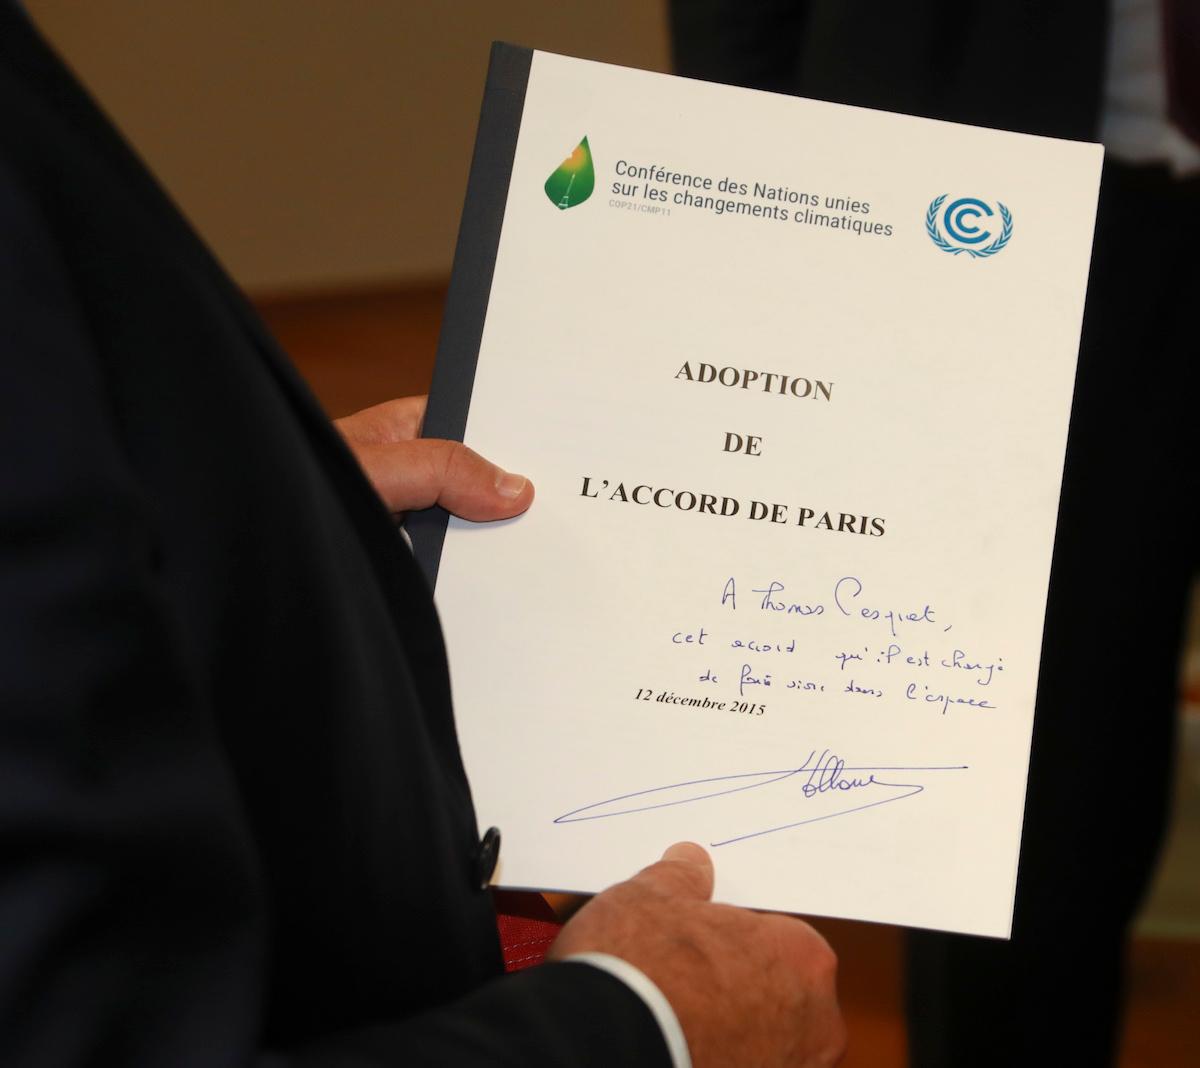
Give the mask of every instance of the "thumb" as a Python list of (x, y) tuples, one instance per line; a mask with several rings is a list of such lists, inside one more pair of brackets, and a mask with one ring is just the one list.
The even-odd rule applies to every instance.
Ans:
[(710, 856), (701, 846), (691, 842), (680, 842), (668, 847), (661, 860), (640, 872), (633, 880), (651, 887), (662, 894), (702, 901), (710, 900), (713, 891), (714, 871)]
[(353, 444), (353, 449), (372, 483), (391, 511), (396, 513), (425, 508), (437, 504), (453, 514), (469, 520), (480, 521), (508, 518), (524, 512), (533, 500), (533, 487), (524, 476), (510, 474), (459, 442), (431, 439), (419, 439), (405, 442)]

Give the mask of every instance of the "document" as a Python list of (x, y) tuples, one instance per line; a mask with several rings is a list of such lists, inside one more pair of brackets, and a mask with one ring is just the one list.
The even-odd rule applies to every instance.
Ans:
[(679, 839), (701, 842), (714, 856), (717, 900), (759, 908), (1007, 937), (1010, 929), (1048, 578), (1102, 158), (1102, 148), (685, 80), (500, 45), (494, 49), (425, 433), (458, 438), (536, 485), (529, 513), (494, 525), (419, 515), (411, 528), (444, 624), (460, 742), (481, 825), (502, 828), (498, 885), (592, 893), (634, 873)]

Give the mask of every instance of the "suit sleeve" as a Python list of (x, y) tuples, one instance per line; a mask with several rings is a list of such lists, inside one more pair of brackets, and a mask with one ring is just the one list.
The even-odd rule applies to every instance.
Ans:
[(669, 16), (674, 72), (686, 77), (778, 92), (794, 92), (809, 7), (808, 0), (669, 0)]
[(163, 1065), (534, 1064), (668, 1063), (665, 1046), (651, 1012), (618, 980), (584, 964), (553, 965), (540, 974), (489, 983), (459, 1003), (419, 1017), (397, 1018), (360, 1031), (332, 1036), (306, 1050), (258, 1049), (269, 917), (246, 820), (183, 629), (172, 613), (153, 511), (124, 455), (103, 368), (72, 295), (70, 277), (34, 199), (0, 161), (0, 1063), (10, 1068), (120, 1064), (138, 1068)]

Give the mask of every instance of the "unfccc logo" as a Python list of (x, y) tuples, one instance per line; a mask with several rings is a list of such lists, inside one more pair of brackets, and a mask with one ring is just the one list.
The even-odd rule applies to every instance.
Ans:
[(939, 249), (954, 255), (965, 253), (972, 258), (989, 257), (1001, 251), (1011, 239), (1013, 228), (1012, 214), (1004, 204), (997, 201), (994, 208), (985, 201), (972, 197), (963, 197), (955, 200), (943, 209), (948, 193), (934, 198), (927, 211), (925, 222), (928, 236)]

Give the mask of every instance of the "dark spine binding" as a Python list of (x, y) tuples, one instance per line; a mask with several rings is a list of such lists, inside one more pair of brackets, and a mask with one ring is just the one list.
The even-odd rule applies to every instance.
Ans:
[[(423, 437), (463, 440), (493, 276), (532, 58), (532, 50), (498, 42), (493, 45), (462, 216), (423, 432)], [(433, 589), (436, 581), (449, 513), (438, 507), (409, 515), (405, 526), (412, 540), (416, 559)]]

